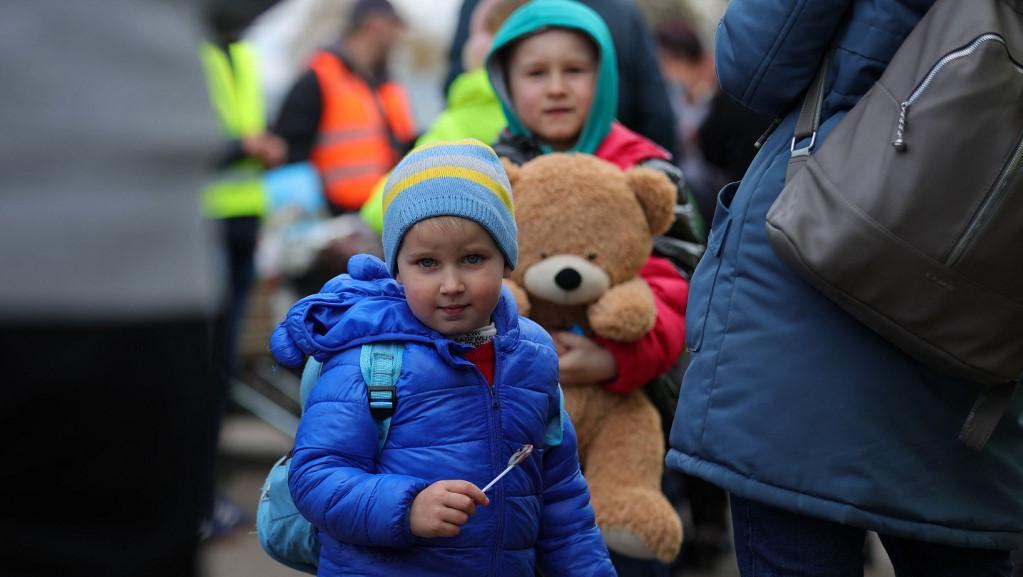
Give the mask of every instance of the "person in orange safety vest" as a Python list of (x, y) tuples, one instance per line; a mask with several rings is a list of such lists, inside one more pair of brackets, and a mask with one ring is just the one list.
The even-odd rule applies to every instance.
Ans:
[(288, 144), (288, 162), (311, 161), (320, 175), (328, 205), (335, 215), (358, 210), (366, 200), (377, 181), (390, 170), (408, 149), (415, 138), (415, 126), (405, 91), (397, 84), (388, 80), (386, 70), (388, 58), (405, 25), (389, 0), (357, 0), (351, 9), (345, 33), (339, 43), (319, 51), (312, 58), (309, 70), (293, 85), (282, 106), (275, 130)]

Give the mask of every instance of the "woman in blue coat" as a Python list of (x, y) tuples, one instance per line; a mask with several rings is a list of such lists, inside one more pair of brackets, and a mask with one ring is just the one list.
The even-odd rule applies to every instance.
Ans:
[(1018, 395), (982, 453), (966, 447), (956, 438), (978, 393), (976, 386), (931, 372), (855, 320), (802, 280), (775, 256), (765, 234), (765, 214), (783, 187), (798, 106), (824, 55), (830, 57), (819, 143), (876, 80), (904, 38), (929, 7), (933, 0), (733, 0), (720, 24), (717, 39), (718, 72), (723, 89), (752, 110), (782, 118), (740, 183), (727, 186), (720, 192), (707, 252), (692, 280), (686, 330), (692, 361), (684, 381), (667, 460), (669, 466), (718, 484), (731, 494), (736, 553), (743, 575), (862, 576), (865, 530), (877, 531), (900, 575), (1010, 575), (1009, 551), (1020, 545), (1023, 523), (1023, 395)]

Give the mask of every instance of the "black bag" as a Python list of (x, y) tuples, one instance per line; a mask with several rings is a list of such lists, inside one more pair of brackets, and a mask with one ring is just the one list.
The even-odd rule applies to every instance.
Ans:
[(806, 279), (860, 321), (926, 365), (982, 385), (981, 394), (959, 438), (978, 450), (984, 445), (1008, 405), (1023, 372), (1023, 123), (1023, 4), (1006, 0), (938, 0), (903, 43), (878, 81), (833, 130), (817, 152), (811, 155), (819, 125), (826, 61), (805, 98), (794, 137), (786, 185), (767, 215), (767, 234), (776, 253)]

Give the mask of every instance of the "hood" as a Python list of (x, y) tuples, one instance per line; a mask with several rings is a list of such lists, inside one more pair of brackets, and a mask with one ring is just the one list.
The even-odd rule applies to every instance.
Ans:
[[(497, 34), (486, 59), (486, 68), (491, 84), (499, 98), (512, 135), (532, 138), (532, 134), (521, 122), (512, 107), (506, 80), (505, 57), (506, 50), (518, 40), (544, 29), (553, 27), (577, 30), (590, 37), (598, 48), (599, 59), (594, 96), (588, 117), (578, 140), (574, 147), (568, 151), (593, 154), (610, 130), (617, 110), (618, 90), (618, 77), (615, 51), (609, 30), (599, 15), (591, 9), (578, 2), (570, 0), (534, 0), (515, 11), (505, 22)], [(551, 152), (550, 148), (543, 146), (544, 152)]]
[[(308, 355), (323, 363), (338, 352), (368, 343), (387, 341), (424, 343), (435, 347), (449, 358), (453, 352), (463, 351), (471, 347), (456, 342), (421, 323), (408, 307), (403, 287), (392, 278), (384, 262), (375, 256), (355, 255), (349, 261), (347, 274), (339, 275), (324, 285), (320, 293), (304, 297), (292, 307), (270, 337), (270, 351), (277, 362), (286, 367), (300, 367)], [(517, 331), (517, 309), (513, 298), (506, 288), (502, 288), (502, 295), (493, 316), (499, 335)]]

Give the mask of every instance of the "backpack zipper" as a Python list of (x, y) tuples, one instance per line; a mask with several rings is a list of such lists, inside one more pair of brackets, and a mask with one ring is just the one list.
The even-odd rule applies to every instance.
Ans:
[[(911, 94), (908, 99), (899, 104), (900, 109), (895, 138), (890, 144), (899, 152), (903, 152), (908, 148), (903, 138), (906, 126), (908, 110), (926, 91), (938, 73), (947, 65), (962, 58), (972, 55), (979, 49), (982, 44), (989, 42), (997, 42), (1008, 50), (1007, 44), (1002, 36), (992, 33), (988, 33), (980, 36), (965, 47), (947, 54), (940, 59), (931, 69), (922, 81)], [(1009, 60), (1014, 66), (1018, 72), (1023, 73), (1023, 68), (1013, 60), (1010, 55)]]
[(969, 222), (965, 231), (955, 245), (946, 260), (946, 266), (955, 266), (961, 259), (978, 231), (988, 223), (995, 209), (1006, 195), (1008, 189), (1008, 185), (1017, 173), (1023, 161), (1023, 135), (1018, 142), (1014, 153), (1000, 174), (994, 185), (987, 194)]

